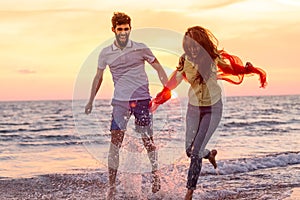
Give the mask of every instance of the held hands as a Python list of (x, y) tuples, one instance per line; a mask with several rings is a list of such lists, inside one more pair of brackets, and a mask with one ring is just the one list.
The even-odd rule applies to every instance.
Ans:
[(155, 98), (151, 100), (149, 106), (150, 112), (153, 112), (157, 109), (159, 105), (164, 103), (170, 99), (171, 97), (171, 90), (166, 87), (164, 87), (162, 91), (157, 94)]
[(149, 110), (152, 114), (153, 113), (156, 111), (160, 104), (155, 103), (155, 99), (152, 99), (149, 104)]

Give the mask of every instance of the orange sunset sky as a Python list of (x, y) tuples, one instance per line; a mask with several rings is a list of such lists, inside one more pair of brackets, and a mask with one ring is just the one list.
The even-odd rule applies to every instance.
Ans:
[[(274, 95), (299, 94), (300, 72), (300, 65), (298, 59), (300, 55), (300, 0), (187, 0), (183, 1), (165, 0), (140, 1), (136, 0), (112, 0), (108, 1), (100, 0), (24, 0), (1, 0), (0, 5), (0, 45), (1, 52), (0, 81), (0, 101), (17, 100), (39, 100), (72, 99), (75, 85), (83, 64), (96, 47), (114, 36), (111, 30), (111, 18), (114, 11), (122, 11), (131, 16), (133, 30), (152, 27), (171, 30), (183, 34), (188, 26), (201, 25), (212, 31), (219, 41), (219, 48), (240, 56), (242, 60), (249, 61), (265, 70), (268, 76), (268, 86), (264, 89), (259, 88), (258, 77), (249, 77), (239, 86), (223, 83), (227, 96), (238, 95)], [(109, 98), (113, 89), (109, 73), (107, 69), (103, 84), (97, 98)], [(89, 90), (94, 73), (87, 77), (88, 86), (82, 98), (88, 98)], [(160, 59), (160, 52), (154, 52), (164, 66), (172, 62), (177, 63), (176, 57), (171, 61)], [(97, 59), (92, 67), (96, 69)], [(175, 66), (167, 66), (171, 69), (175, 69)]]

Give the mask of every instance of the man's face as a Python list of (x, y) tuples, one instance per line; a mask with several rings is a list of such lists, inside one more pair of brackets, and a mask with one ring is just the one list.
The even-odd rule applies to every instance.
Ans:
[(118, 25), (114, 28), (112, 28), (112, 30), (115, 34), (116, 39), (119, 46), (124, 48), (125, 47), (126, 47), (129, 37), (131, 29), (129, 25), (130, 24), (121, 24), (123, 25)]

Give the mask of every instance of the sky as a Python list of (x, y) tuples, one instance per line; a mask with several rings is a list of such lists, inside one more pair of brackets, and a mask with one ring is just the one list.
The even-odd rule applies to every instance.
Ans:
[[(91, 82), (96, 71), (97, 59), (91, 60), (90, 55), (102, 44), (115, 36), (111, 31), (111, 17), (115, 11), (126, 12), (132, 19), (132, 31), (141, 29), (154, 28), (183, 34), (188, 27), (199, 25), (209, 29), (219, 41), (218, 47), (238, 56), (245, 61), (250, 61), (256, 66), (263, 68), (267, 73), (268, 86), (264, 89), (259, 88), (258, 77), (247, 77), (240, 86), (223, 83), (226, 96), (281, 95), (300, 94), (299, 90), (300, 77), (299, 50), (300, 40), (300, 0), (208, 0), (204, 1), (194, 0), (177, 1), (171, 0), (155, 0), (149, 1), (127, 0), (115, 0), (111, 1), (97, 0), (28, 0), (24, 1), (18, 0), (0, 0), (0, 62), (0, 101), (21, 100), (43, 100), (72, 99), (77, 90), (83, 90), (80, 98), (88, 98)], [(165, 56), (163, 52), (154, 50), (154, 54), (158, 57), (161, 63), (167, 70), (168, 75), (176, 67), (177, 57)], [(112, 93), (112, 81), (108, 70), (106, 70), (102, 86), (98, 94), (98, 98), (110, 98)], [(84, 67), (88, 59), (92, 70), (85, 74)], [(84, 78), (84, 87), (79, 85)], [(146, 38), (146, 45), (150, 38)], [(181, 45), (180, 39), (177, 44)]]

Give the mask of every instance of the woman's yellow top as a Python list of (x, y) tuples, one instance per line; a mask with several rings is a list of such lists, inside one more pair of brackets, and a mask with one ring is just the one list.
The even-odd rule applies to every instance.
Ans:
[[(189, 98), (189, 102), (191, 105), (198, 106), (210, 106), (216, 103), (221, 99), (221, 95), (222, 91), (217, 81), (217, 69), (216, 64), (212, 64), (212, 72), (208, 80), (200, 82), (200, 76), (198, 71), (198, 67), (196, 66), (186, 57), (185, 60), (184, 64), (183, 69), (178, 72), (185, 77), (190, 84), (190, 87), (188, 93)], [(215, 63), (216, 63), (218, 58), (217, 58)]]

